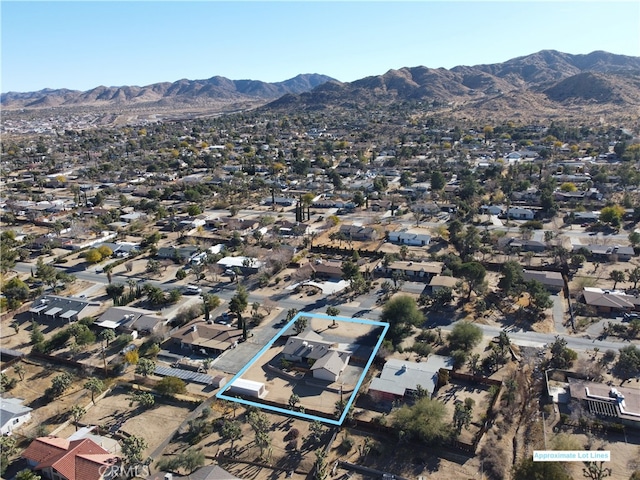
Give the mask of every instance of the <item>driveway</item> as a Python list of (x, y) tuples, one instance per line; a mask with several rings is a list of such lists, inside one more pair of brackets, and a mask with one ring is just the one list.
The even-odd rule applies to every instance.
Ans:
[(553, 302), (552, 312), (554, 321), (555, 331), (559, 333), (566, 333), (566, 327), (564, 326), (565, 314), (566, 309), (565, 306), (565, 300), (561, 292), (558, 294), (552, 295), (550, 296)]

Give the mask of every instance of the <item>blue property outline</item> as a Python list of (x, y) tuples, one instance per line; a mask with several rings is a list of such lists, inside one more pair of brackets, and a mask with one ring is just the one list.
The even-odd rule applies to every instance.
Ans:
[[(317, 420), (324, 423), (340, 426), (346, 417), (348, 412), (377, 352), (381, 345), (390, 326), (388, 323), (364, 319), (347, 317), (331, 316), (319, 313), (307, 312), (302, 311), (295, 315), (292, 320), (283, 327), (281, 331), (270, 340), (230, 381), (215, 396), (216, 398), (226, 400), (275, 412), (298, 417), (313, 421)], [(383, 327), (383, 331), (379, 338), (377, 343), (341, 415), (338, 420), (308, 414), (288, 409), (277, 407), (226, 395), (224, 392), (228, 390), (233, 384), (238, 379), (251, 367), (257, 362), (257, 361), (295, 322), (301, 316), (331, 320), (341, 321)]]

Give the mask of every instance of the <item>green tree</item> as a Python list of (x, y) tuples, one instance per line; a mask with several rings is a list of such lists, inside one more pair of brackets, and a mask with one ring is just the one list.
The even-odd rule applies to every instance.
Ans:
[(154, 395), (148, 392), (136, 392), (128, 397), (129, 401), (129, 407), (133, 406), (133, 403), (138, 403), (139, 406), (145, 409), (152, 408), (155, 404), (155, 399)]
[(609, 279), (614, 282), (613, 288), (615, 291), (617, 284), (617, 283), (625, 281), (626, 277), (624, 272), (619, 270), (612, 270), (609, 275)]
[(15, 365), (14, 366), (14, 373), (16, 373), (21, 381), (24, 380), (25, 374), (25, 368), (22, 364), (18, 363)]
[(599, 220), (604, 223), (608, 223), (614, 226), (618, 226), (621, 222), (625, 211), (623, 207), (618, 205), (604, 207), (600, 212)]
[(234, 443), (243, 437), (242, 430), (240, 422), (237, 421), (225, 420), (222, 426), (220, 436), (226, 441), (231, 442), (231, 453), (233, 456), (234, 448)]
[(100, 262), (103, 258), (100, 252), (96, 249), (89, 249), (91, 250), (87, 250), (84, 254), (84, 257), (87, 262), (91, 264), (95, 264)]
[(160, 394), (170, 396), (177, 394), (182, 394), (186, 393), (186, 385), (184, 381), (176, 377), (168, 376), (163, 378), (156, 384), (155, 388)]
[(520, 293), (523, 283), (524, 283), (522, 266), (517, 262), (509, 261), (502, 265), (502, 275), (497, 286), (509, 295), (516, 293), (516, 294)]
[(395, 429), (403, 439), (420, 441), (428, 445), (441, 444), (446, 442), (451, 436), (452, 432), (450, 426), (446, 420), (447, 412), (445, 405), (439, 401), (428, 397), (420, 398), (413, 406), (404, 406), (397, 410), (393, 415), (393, 425)]
[(383, 322), (389, 323), (390, 327), (388, 333), (388, 337), (394, 346), (400, 344), (402, 340), (408, 336), (414, 326), (418, 326), (424, 323), (424, 316), (418, 307), (415, 298), (404, 295), (395, 297), (387, 302), (384, 306), (380, 317)]
[(154, 373), (156, 368), (156, 362), (150, 359), (145, 358), (141, 358), (136, 366), (135, 373), (141, 375), (145, 378)]
[(244, 311), (248, 305), (248, 294), (244, 286), (238, 285), (235, 295), (231, 299), (229, 303), (229, 310), (234, 313), (235, 313), (238, 319), (238, 325), (242, 327), (243, 333), (243, 339), (246, 340), (247, 338), (247, 328), (246, 323), (242, 315)]
[(289, 398), (288, 403), (289, 407), (291, 410), (295, 410), (296, 406), (300, 401), (300, 397), (297, 394), (293, 393)]
[(481, 328), (472, 323), (463, 321), (457, 323), (453, 328), (448, 338), (448, 341), (452, 350), (461, 350), (467, 352), (471, 351), (482, 339), (483, 334)]
[(555, 336), (555, 341), (551, 344), (550, 349), (552, 355), (551, 366), (555, 368), (569, 368), (577, 358), (577, 353), (567, 347), (567, 341), (563, 338), (559, 336)]
[(631, 270), (627, 270), (627, 278), (629, 282), (633, 282), (633, 289), (635, 290), (637, 287), (638, 282), (640, 282), (640, 267), (635, 267), (635, 268)]
[(633, 247), (640, 245), (640, 232), (634, 231), (630, 233), (628, 237), (629, 241)]
[[(454, 409), (453, 421), (455, 434), (458, 435), (461, 433), (463, 427), (468, 429), (472, 418), (472, 403), (466, 402), (457, 401), (455, 404)], [(472, 400), (471, 398), (466, 400)]]
[(78, 429), (78, 424), (81, 418), (86, 414), (86, 410), (81, 406), (76, 404), (77, 405), (73, 405), (70, 411), (70, 415), (76, 428), (76, 432)]
[(619, 354), (618, 359), (614, 367), (614, 371), (619, 378), (626, 380), (634, 377), (640, 374), (640, 348), (635, 345), (629, 345), (619, 349)]
[(40, 476), (28, 469), (26, 469), (19, 471), (16, 475), (15, 480), (41, 480), (42, 477)]
[(125, 287), (124, 284), (108, 284), (106, 287), (106, 294), (114, 301), (119, 297), (123, 295)]
[(121, 450), (127, 464), (132, 465), (141, 463), (143, 458), (143, 453), (148, 446), (147, 442), (144, 438), (133, 435), (127, 436), (121, 441)]
[(583, 476), (588, 479), (593, 480), (602, 480), (612, 475), (612, 469), (604, 466), (604, 462), (586, 461), (588, 462), (583, 462), (585, 466), (583, 468)]
[(106, 328), (99, 333), (100, 340), (106, 342), (107, 347), (109, 346), (110, 342), (114, 340), (116, 336), (115, 332), (112, 329)]
[(52, 378), (51, 385), (47, 392), (51, 398), (55, 398), (60, 396), (71, 386), (72, 382), (72, 377), (67, 373), (65, 372)]
[(307, 328), (309, 321), (309, 317), (304, 316), (300, 316), (294, 323), (294, 330), (298, 336), (300, 334)]
[(326, 314), (333, 317), (341, 315), (340, 314), (340, 309), (334, 306), (328, 306), (326, 310)]
[(0, 435), (0, 474), (4, 474), (9, 464), (9, 460), (16, 454), (17, 450), (17, 442), (15, 436), (10, 436)]
[(84, 388), (90, 391), (91, 395), (91, 401), (95, 404), (94, 398), (96, 394), (100, 394), (105, 388), (104, 383), (99, 379), (95, 377), (91, 377), (84, 385)]
[(14, 277), (2, 286), (2, 294), (6, 297), (8, 308), (11, 310), (18, 308), (29, 298), (30, 291), (28, 285), (17, 277)]
[(559, 462), (534, 462), (531, 457), (527, 457), (514, 467), (513, 476), (513, 480), (547, 480), (551, 479), (556, 480), (572, 480), (572, 476), (568, 475), (563, 464)]
[(434, 171), (431, 175), (430, 180), (431, 186), (431, 190), (436, 192), (444, 188), (444, 187), (446, 183), (444, 176), (440, 171)]
[(467, 282), (469, 290), (468, 291), (467, 300), (469, 300), (473, 291), (478, 291), (484, 284), (486, 274), (486, 270), (481, 263), (472, 261), (473, 262), (463, 263), (459, 269), (459, 275)]

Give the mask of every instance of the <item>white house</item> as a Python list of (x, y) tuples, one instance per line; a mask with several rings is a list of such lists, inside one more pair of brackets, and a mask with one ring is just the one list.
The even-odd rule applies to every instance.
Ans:
[(535, 215), (533, 211), (529, 209), (517, 207), (513, 207), (508, 209), (507, 216), (512, 219), (523, 220), (533, 220)]
[(336, 350), (332, 350), (326, 354), (315, 362), (311, 368), (314, 378), (332, 382), (336, 382), (348, 364), (350, 357), (349, 353)]
[(8, 398), (2, 397), (0, 404), (0, 435), (10, 435), (18, 428), (31, 419), (31, 414), (32, 408), (24, 406), (22, 404), (24, 400), (17, 398)]
[(389, 242), (396, 244), (415, 246), (426, 246), (430, 244), (431, 236), (426, 234), (413, 233), (409, 232), (389, 232), (388, 235)]

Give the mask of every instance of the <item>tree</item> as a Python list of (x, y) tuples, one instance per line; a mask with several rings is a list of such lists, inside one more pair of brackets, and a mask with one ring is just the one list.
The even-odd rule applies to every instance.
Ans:
[(460, 276), (467, 282), (469, 289), (467, 297), (467, 301), (470, 299), (472, 291), (478, 290), (484, 283), (486, 273), (486, 269), (478, 262), (469, 262), (461, 264), (459, 271)]
[(238, 325), (242, 327), (243, 333), (243, 339), (246, 340), (247, 338), (247, 328), (246, 323), (243, 318), (242, 314), (248, 305), (248, 294), (244, 286), (238, 285), (235, 295), (231, 299), (229, 303), (229, 310), (237, 315), (238, 319)]
[(624, 272), (619, 270), (612, 270), (609, 275), (609, 279), (613, 281), (614, 283), (613, 289), (615, 290), (618, 282), (622, 282), (625, 281), (626, 277)]
[(309, 317), (304, 316), (300, 316), (294, 323), (294, 329), (297, 335), (301, 334), (307, 327), (309, 322)]
[(45, 338), (42, 332), (38, 323), (32, 320), (31, 325), (31, 329), (30, 340), (34, 347), (40, 346), (44, 344)]
[(340, 312), (340, 309), (334, 306), (328, 306), (326, 310), (326, 314), (329, 316), (336, 317), (334, 316), (339, 316)]
[(445, 187), (446, 182), (444, 177), (442, 173), (439, 171), (434, 171), (431, 175), (430, 179), (431, 185), (431, 190), (434, 191), (438, 191)]
[(28, 469), (26, 469), (19, 471), (16, 475), (15, 480), (41, 480), (42, 477), (40, 476)]
[(498, 287), (503, 290), (506, 294), (510, 295), (514, 293), (518, 293), (524, 283), (522, 267), (518, 262), (509, 261), (502, 265), (502, 276), (498, 283)]
[(52, 378), (51, 387), (47, 391), (49, 397), (55, 398), (60, 396), (71, 386), (72, 382), (72, 378), (69, 374), (65, 372), (56, 376)]
[(400, 344), (402, 340), (410, 334), (413, 326), (418, 326), (424, 323), (424, 316), (418, 308), (416, 301), (413, 297), (404, 295), (398, 296), (388, 301), (384, 306), (380, 317), (381, 321), (391, 324), (388, 333), (388, 337), (394, 346)]
[(91, 395), (91, 400), (95, 405), (94, 396), (100, 393), (105, 389), (104, 383), (99, 379), (95, 377), (91, 377), (84, 385), (84, 388), (90, 391)]
[(16, 373), (21, 381), (25, 380), (24, 379), (25, 373), (25, 369), (23, 365), (19, 363), (18, 362), (15, 366), (14, 364), (14, 373)]
[(630, 243), (631, 243), (632, 247), (635, 247), (640, 244), (640, 232), (634, 231), (629, 234), (628, 238)]
[(100, 262), (103, 258), (100, 252), (96, 249), (89, 249), (91, 250), (87, 250), (84, 254), (84, 257), (87, 262), (91, 264), (95, 264)]
[(474, 348), (481, 340), (483, 335), (480, 327), (472, 323), (463, 321), (456, 324), (449, 335), (448, 340), (452, 350), (460, 350), (468, 352)]
[(17, 442), (15, 436), (10, 436), (0, 435), (0, 474), (4, 474), (7, 467), (9, 463), (9, 459), (16, 453), (17, 449)]
[(342, 265), (342, 278), (345, 280), (353, 280), (359, 273), (359, 268), (357, 263), (351, 260), (345, 260)]
[(147, 442), (144, 438), (133, 435), (126, 437), (121, 441), (121, 450), (127, 464), (132, 465), (137, 464), (142, 462), (142, 455), (144, 451), (148, 446)]
[(10, 310), (12, 310), (20, 307), (24, 301), (28, 300), (30, 291), (28, 285), (17, 277), (14, 277), (2, 286), (2, 292), (7, 300), (7, 305)]
[(240, 422), (237, 421), (225, 420), (222, 426), (220, 434), (223, 439), (231, 442), (231, 453), (233, 456), (234, 449), (234, 445), (235, 441), (240, 440), (243, 436)]
[(551, 344), (550, 349), (552, 355), (551, 366), (555, 368), (569, 368), (577, 358), (577, 353), (567, 347), (567, 341), (563, 338), (559, 336), (555, 336), (555, 341)]
[(119, 297), (123, 295), (125, 287), (125, 285), (123, 284), (108, 284), (106, 287), (106, 294), (114, 301)]
[(420, 398), (413, 406), (404, 406), (397, 410), (393, 416), (393, 426), (403, 439), (420, 441), (428, 445), (433, 444), (440, 444), (446, 442), (451, 436), (451, 430), (446, 420), (447, 412), (445, 405), (439, 401), (428, 397)]
[(148, 392), (136, 392), (128, 397), (129, 401), (129, 407), (131, 407), (134, 403), (138, 403), (140, 407), (147, 409), (153, 407), (155, 404), (155, 399), (154, 395)]
[[(453, 422), (456, 435), (459, 435), (461, 432), (463, 427), (468, 429), (472, 418), (472, 402), (466, 402), (456, 401), (454, 408)], [(473, 401), (471, 398), (466, 399)]]
[(293, 393), (289, 398), (288, 403), (289, 407), (291, 410), (295, 410), (296, 406), (300, 401), (300, 397), (297, 394)]
[(289, 322), (297, 315), (298, 311), (294, 308), (291, 308), (289, 309), (288, 310), (285, 318), (285, 322)]
[(184, 394), (186, 391), (186, 385), (184, 381), (176, 377), (168, 376), (163, 378), (156, 384), (155, 388), (160, 394), (164, 395), (171, 396), (175, 394)]
[(624, 380), (637, 376), (640, 372), (640, 348), (634, 345), (629, 345), (619, 349), (619, 356), (614, 368), (616, 375)]
[(583, 476), (588, 479), (593, 480), (601, 480), (612, 475), (612, 469), (604, 466), (604, 462), (587, 461), (583, 462), (585, 466), (583, 468)]
[(101, 341), (106, 342), (106, 346), (108, 347), (109, 346), (111, 341), (112, 341), (116, 338), (116, 334), (115, 333), (112, 329), (106, 328), (100, 332), (99, 336)]
[(599, 221), (610, 224), (613, 226), (619, 226), (622, 220), (625, 210), (622, 206), (616, 205), (605, 207), (600, 211)]
[(156, 362), (152, 360), (145, 358), (141, 358), (136, 366), (135, 373), (141, 375), (145, 378), (154, 373), (156, 368)]
[(567, 474), (564, 465), (560, 462), (534, 462), (531, 457), (527, 457), (515, 466), (513, 473), (513, 480), (545, 480), (549, 479), (560, 480), (572, 480), (571, 476)]
[(627, 277), (629, 282), (633, 282), (633, 289), (635, 290), (637, 287), (638, 282), (640, 282), (640, 267), (635, 267), (635, 268), (631, 270), (627, 270)]
[(78, 423), (81, 418), (86, 414), (86, 410), (81, 406), (76, 404), (77, 405), (73, 405), (70, 411), (70, 414), (74, 424), (76, 426), (76, 430), (78, 430)]

